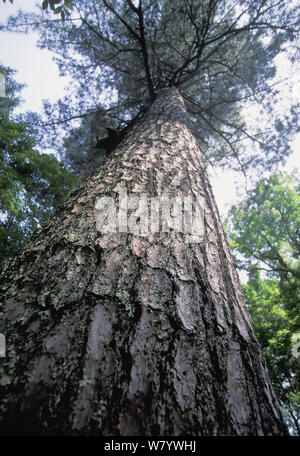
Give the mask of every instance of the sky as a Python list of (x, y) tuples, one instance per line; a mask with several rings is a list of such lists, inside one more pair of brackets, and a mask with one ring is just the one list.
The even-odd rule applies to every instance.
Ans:
[[(5, 65), (17, 70), (15, 77), (17, 81), (26, 85), (21, 94), (24, 101), (19, 110), (24, 112), (28, 110), (35, 112), (42, 112), (42, 99), (48, 99), (52, 102), (63, 97), (65, 92), (64, 88), (68, 85), (69, 80), (59, 76), (58, 68), (53, 59), (54, 54), (45, 49), (41, 50), (37, 46), (38, 34), (31, 32), (28, 34), (20, 34), (9, 32), (0, 31), (0, 62)], [(242, 175), (227, 171), (210, 170), (210, 178), (221, 216), (225, 217), (230, 206), (240, 200), (242, 196), (241, 189), (245, 183), (241, 181)], [(15, 15), (18, 9), (29, 11), (35, 11), (35, 4), (41, 4), (41, 1), (33, 0), (15, 0), (12, 6), (8, 0), (4, 3), (0, 0), (0, 23), (5, 24), (6, 20), (10, 14)], [(296, 167), (300, 168), (300, 133), (291, 145), (293, 152), (289, 158), (286, 165), (280, 168), (290, 172)], [(279, 62), (281, 74), (285, 75), (285, 61)], [(299, 83), (299, 90), (295, 90), (295, 96), (300, 96), (300, 81)]]

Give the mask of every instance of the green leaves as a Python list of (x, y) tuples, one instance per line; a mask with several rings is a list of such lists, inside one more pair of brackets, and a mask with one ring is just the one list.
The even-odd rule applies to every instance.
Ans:
[[(64, 22), (66, 16), (69, 16), (73, 7), (72, 2), (72, 0), (44, 0), (42, 3), (42, 10), (47, 10), (49, 6), (54, 13), (55, 14), (61, 14), (61, 18)], [(56, 6), (59, 5), (61, 6)]]
[[(54, 13), (55, 14), (61, 14), (61, 18), (64, 22), (66, 16), (69, 16), (73, 7), (72, 0), (43, 0), (42, 3), (42, 10), (47, 10), (49, 6), (50, 8)], [(9, 0), (11, 4), (13, 4), (13, 0)], [(4, 3), (6, 3), (6, 0), (3, 0)], [(61, 6), (56, 6), (59, 5)]]
[(260, 269), (264, 268), (270, 276), (278, 278), (283, 277), (291, 277), (300, 278), (300, 272), (298, 262), (296, 258), (300, 253), (299, 235), (300, 231), (300, 181), (284, 173), (280, 173), (258, 183), (256, 187), (250, 194), (248, 199), (237, 207), (233, 207), (230, 212), (230, 217), (232, 225), (231, 236), (231, 245), (242, 253), (245, 258), (242, 263), (246, 268), (254, 260)]
[(267, 363), (272, 383), (280, 400), (283, 411), (290, 430), (294, 435), (300, 435), (300, 429), (299, 425), (300, 421), (300, 379), (299, 358), (294, 357), (293, 348), (297, 340), (297, 334), (299, 334), (299, 322), (291, 308), (297, 308), (297, 300), (299, 313), (299, 286), (298, 289), (298, 299), (296, 293), (292, 292), (293, 299), (291, 304), (290, 297), (280, 283), (275, 280), (265, 278), (257, 271), (250, 271), (249, 282), (243, 287), (245, 294), (246, 300), (256, 335), (262, 347), (263, 353)]
[(273, 384), (280, 399), (289, 426), (293, 433), (300, 435), (300, 360), (293, 355), (293, 347), (300, 331), (300, 178), (286, 173), (277, 173), (259, 182), (246, 200), (239, 205), (231, 208), (227, 225), (230, 245), (236, 255), (238, 264), (249, 273), (248, 283), (244, 287), (247, 305), (252, 317), (252, 323), (266, 359)]
[[(34, 148), (36, 144), (36, 132), (25, 123), (13, 119), (12, 114), (3, 103), (0, 109), (0, 268), (15, 254), (22, 245), (32, 234), (37, 227), (46, 222), (56, 207), (64, 201), (76, 183), (76, 178), (71, 174), (52, 156), (38, 153)], [(1, 71), (6, 75), (8, 87), (14, 87), (14, 83), (11, 79), (10, 73), (5, 67), (0, 67)]]

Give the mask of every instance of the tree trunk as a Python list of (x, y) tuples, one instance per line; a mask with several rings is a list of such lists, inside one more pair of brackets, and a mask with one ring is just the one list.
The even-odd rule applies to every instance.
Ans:
[[(198, 147), (189, 127), (189, 119), (177, 89), (166, 89), (160, 93), (142, 122), (136, 125), (115, 151), (107, 163), (77, 189), (66, 204), (60, 208), (48, 224), (39, 230), (4, 271), (1, 278), (3, 313), (0, 330), (6, 337), (6, 358), (1, 358), (1, 432), (16, 434), (145, 435), (282, 435), (287, 431), (262, 358), (260, 348), (253, 332), (242, 292)], [(101, 197), (114, 195), (125, 186), (128, 193), (147, 197), (192, 195), (201, 199), (204, 211), (204, 236), (201, 242), (186, 242), (184, 234), (175, 230), (140, 235), (132, 233), (101, 233), (97, 227), (96, 201)]]

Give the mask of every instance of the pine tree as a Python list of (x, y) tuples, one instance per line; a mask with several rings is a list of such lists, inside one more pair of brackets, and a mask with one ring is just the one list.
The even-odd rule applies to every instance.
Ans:
[[(238, 103), (262, 90), (268, 92), (267, 79), (273, 75), (272, 59), (296, 30), (294, 9), (283, 2), (272, 3), (267, 1), (234, 3), (213, 0), (114, 2), (75, 2), (80, 20), (73, 18), (62, 26), (45, 25), (48, 34), (43, 32), (49, 48), (62, 50), (61, 70), (79, 75), (78, 105), (60, 105), (62, 117), (51, 124), (96, 113), (85, 92), (93, 96), (106, 87), (118, 96), (99, 101), (97, 114), (102, 113), (105, 127), (115, 120), (131, 127), (104, 165), (80, 186), (43, 229), (39, 230), (1, 276), (3, 315), (0, 330), (7, 338), (7, 356), (2, 363), (1, 380), (3, 397), (1, 413), (4, 432), (123, 435), (281, 435), (287, 431), (256, 340), (207, 176), (205, 163), (199, 148), (200, 140), (204, 154), (223, 160), (227, 149), (229, 159), (235, 157), (242, 168), (259, 163), (269, 165), (286, 153), (284, 123), (279, 136), (274, 129), (269, 146), (262, 142), (263, 134), (255, 137), (244, 128)], [(200, 201), (204, 212), (203, 238), (188, 243), (185, 234), (175, 228), (173, 216), (160, 232), (102, 232), (99, 199), (116, 196), (122, 189), (147, 201), (156, 197), (183, 198), (190, 196)], [(241, 158), (242, 141), (246, 137), (263, 149)], [(81, 53), (82, 61), (67, 53), (61, 42), (68, 43)], [(146, 205), (135, 213), (136, 223), (143, 219)], [(90, 65), (91, 54), (99, 66)], [(113, 221), (114, 210), (106, 215)]]

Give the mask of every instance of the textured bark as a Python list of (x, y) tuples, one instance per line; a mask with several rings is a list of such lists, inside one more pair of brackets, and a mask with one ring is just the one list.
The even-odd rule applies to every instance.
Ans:
[[(251, 324), (242, 292), (198, 147), (191, 132), (183, 101), (176, 89), (168, 89), (161, 92), (143, 121), (136, 125), (115, 151), (109, 161), (77, 189), (46, 226), (38, 231), (4, 272), (1, 278), (3, 312), (0, 330), (7, 338), (7, 357), (1, 359), (1, 428), (3, 433), (30, 433), (122, 435), (279, 435), (287, 433)], [(125, 185), (130, 194), (153, 196), (165, 195), (176, 196), (191, 194), (204, 200), (205, 232), (203, 242), (196, 244), (186, 244), (181, 233), (174, 232), (143, 236), (120, 233), (102, 235), (96, 229), (95, 204), (98, 197), (112, 195)]]

